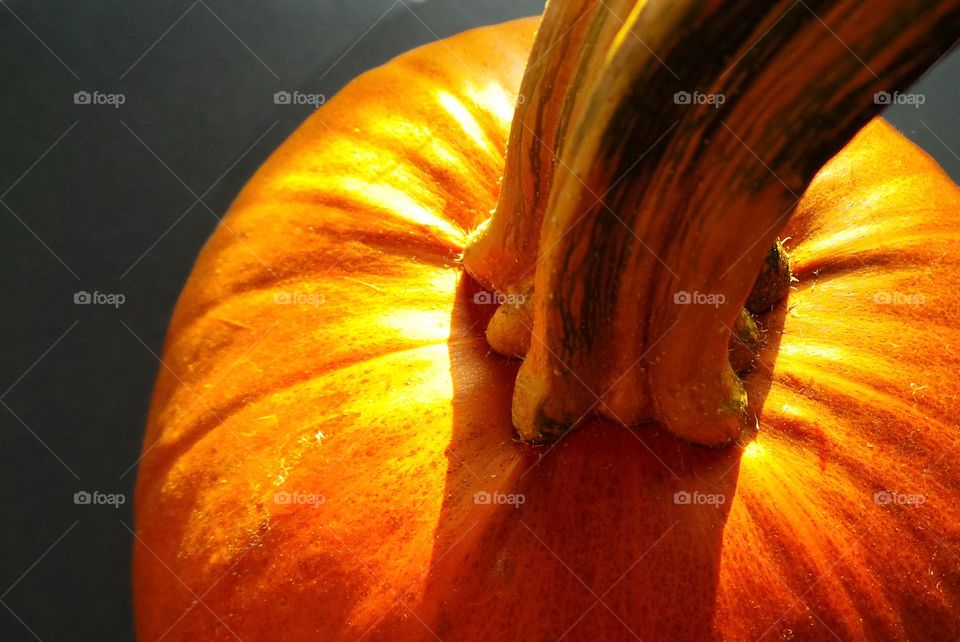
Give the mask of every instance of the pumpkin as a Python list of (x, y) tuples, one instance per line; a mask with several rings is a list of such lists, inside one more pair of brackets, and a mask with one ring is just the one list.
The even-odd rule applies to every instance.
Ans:
[[(611, 155), (588, 156), (612, 137), (595, 137), (587, 102), (560, 111), (561, 101), (537, 102), (538, 93), (567, 91), (579, 81), (569, 54), (548, 45), (589, 41), (599, 53), (637, 44), (609, 20), (598, 28), (590, 3), (551, 3), (535, 43), (538, 18), (478, 29), (410, 52), (357, 79), (314, 115), (257, 171), (203, 250), (173, 315), (151, 407), (137, 485), (133, 578), (137, 631), (140, 640), (556, 640), (956, 639), (960, 634), (960, 474), (957, 462), (960, 352), (960, 191), (928, 157), (881, 119), (872, 120), (820, 170), (827, 147), (802, 149), (815, 177), (780, 169), (794, 189), (806, 189), (785, 224), (741, 242), (735, 280), (711, 282), (730, 298), (692, 316), (733, 325), (777, 236), (790, 254), (791, 292), (755, 317), (764, 339), (753, 348), (753, 371), (739, 379), (746, 405), (710, 423), (707, 406), (689, 409), (651, 392), (652, 405), (628, 406), (622, 394), (583, 416), (569, 377), (550, 380), (551, 354), (537, 346), (568, 343), (544, 292), (562, 293), (548, 274), (568, 265), (550, 257), (531, 270), (518, 268), (539, 233), (585, 257), (589, 234), (563, 235), (560, 223), (581, 189), (558, 169), (540, 194), (528, 188), (548, 171), (532, 172), (515, 151), (582, 162), (588, 185)], [(580, 372), (600, 386), (623, 358), (607, 349), (589, 352)], [(537, 137), (517, 124), (535, 116), (539, 104), (544, 123), (577, 125), (577, 145), (553, 155), (564, 134), (547, 126)], [(502, 211), (529, 229), (507, 241), (495, 234)], [(612, 3), (623, 26), (645, 15), (629, 3)], [(583, 96), (622, 95), (622, 85), (597, 81)], [(529, 399), (557, 415), (548, 422), (530, 413)], [(757, 190), (756, 203), (774, 205), (783, 193)], [(715, 238), (703, 232), (702, 255), (717, 251)], [(647, 339), (619, 344), (632, 358)], [(841, 130), (852, 133), (863, 124), (852, 116)], [(698, 139), (696, 121), (678, 144)], [(726, 348), (728, 333), (703, 339)], [(763, 29), (741, 35), (748, 46)], [(666, 308), (685, 315), (697, 306)]]

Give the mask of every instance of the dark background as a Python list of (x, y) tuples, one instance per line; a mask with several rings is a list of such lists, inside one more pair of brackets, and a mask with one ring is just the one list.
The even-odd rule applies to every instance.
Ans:
[[(247, 0), (43, 2), (0, 0), (0, 136), (0, 252), (5, 266), (0, 288), (0, 336), (8, 337), (0, 353), (0, 484), (4, 514), (0, 529), (0, 640), (123, 640), (133, 638), (129, 583), (132, 517), (130, 505), (143, 426), (167, 321), (195, 256), (236, 193), (263, 160), (312, 111), (309, 106), (274, 105), (275, 91), (333, 94), (354, 76), (408, 49), (477, 26), (540, 12), (543, 0), (292, 0), (274, 3)], [(899, 106), (887, 111), (891, 121), (938, 159), (956, 181), (960, 175), (960, 53), (946, 58), (911, 90), (927, 97), (923, 107)], [(119, 507), (74, 504), (74, 492), (123, 493), (128, 501)], [(74, 305), (74, 293), (81, 291), (124, 294), (123, 306)], [(123, 106), (74, 104), (77, 91), (124, 94)]]

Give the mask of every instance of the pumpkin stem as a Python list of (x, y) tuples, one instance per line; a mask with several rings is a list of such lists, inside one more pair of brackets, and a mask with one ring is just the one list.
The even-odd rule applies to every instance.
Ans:
[(492, 346), (501, 352), (526, 355), (514, 389), (513, 422), (522, 438), (532, 441), (555, 439), (594, 411), (626, 425), (654, 419), (676, 434), (697, 443), (715, 445), (731, 442), (748, 422), (746, 393), (731, 363), (731, 332), (745, 328), (742, 310), (765, 311), (777, 302), (789, 286), (789, 264), (776, 238), (801, 194), (818, 170), (883, 106), (882, 93), (912, 81), (948, 50), (958, 36), (960, 0), (854, 2), (850, 0), (756, 3), (727, 3), (686, 0), (550, 2), (531, 55), (513, 125), (502, 190), (493, 218), (472, 240), (464, 256), (465, 269), (487, 287), (502, 292), (527, 293), (527, 302), (496, 313), (487, 333)]

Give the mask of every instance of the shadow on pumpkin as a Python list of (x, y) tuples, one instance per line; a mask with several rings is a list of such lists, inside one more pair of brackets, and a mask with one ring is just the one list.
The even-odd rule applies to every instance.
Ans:
[[(447, 452), (448, 466), (443, 508), (436, 528), (433, 556), (423, 597), (405, 623), (404, 639), (464, 639), (467, 630), (471, 639), (669, 639), (715, 639), (712, 624), (725, 522), (736, 490), (742, 446), (712, 450), (680, 441), (653, 423), (629, 429), (594, 419), (553, 445), (534, 447), (516, 442), (510, 419), (510, 399), (519, 362), (490, 353), (483, 333), (494, 306), (474, 304), (475, 284), (466, 277), (460, 282), (452, 319), (449, 349), (453, 383), (453, 433)], [(761, 408), (769, 385), (772, 363), (761, 367), (748, 384), (753, 408)], [(782, 312), (767, 321), (773, 337), (782, 323)], [(770, 345), (765, 354), (776, 355), (776, 345)]]

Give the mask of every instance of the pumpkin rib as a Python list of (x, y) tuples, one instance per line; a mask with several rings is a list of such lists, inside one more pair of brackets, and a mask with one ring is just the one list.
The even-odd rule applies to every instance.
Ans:
[[(480, 172), (477, 167), (469, 171), (463, 171), (463, 166), (468, 163), (466, 154), (446, 146), (436, 134), (427, 129), (423, 132), (423, 140), (415, 147), (390, 150), (406, 139), (397, 133), (383, 140), (378, 144), (391, 151), (378, 153), (380, 159), (387, 158), (388, 168), (379, 173), (383, 176), (397, 173), (421, 179), (420, 190), (431, 190), (434, 201), (442, 201), (448, 206), (437, 210), (436, 215), (456, 227), (463, 235), (473, 226), (477, 208), (483, 208), (496, 198), (496, 193), (490, 193), (482, 174), (489, 174), (496, 163), (489, 163)], [(299, 190), (291, 196), (294, 201), (337, 207), (348, 210), (361, 210), (363, 204), (340, 197), (341, 203), (337, 203), (338, 196), (323, 193)], [(282, 191), (269, 198), (279, 201), (284, 200)], [(364, 140), (361, 145), (370, 147), (372, 153), (378, 147)], [(349, 178), (349, 168), (344, 168), (344, 176)], [(488, 214), (484, 208), (482, 215)]]
[[(935, 434), (934, 430), (949, 434), (957, 430), (956, 424), (932, 420), (914, 407), (899, 401), (888, 393), (878, 393), (877, 389), (859, 385), (854, 389), (862, 395), (858, 396), (841, 388), (825, 388), (821, 386), (817, 388), (820, 405), (829, 408), (831, 403), (822, 399), (832, 390), (834, 399), (833, 406), (839, 408), (850, 407), (850, 402), (860, 402), (864, 396), (878, 397), (885, 401), (895, 401), (894, 407), (900, 409), (899, 414), (891, 410), (885, 410), (887, 422), (896, 417), (918, 420), (925, 428), (922, 432), (918, 430), (909, 435), (899, 435), (895, 438), (885, 440), (877, 429), (870, 432), (852, 433), (861, 437), (861, 441), (902, 449), (904, 438), (910, 439), (912, 455), (925, 454), (939, 464), (940, 444), (928, 435)], [(794, 390), (810, 389), (811, 378), (805, 381), (797, 376), (795, 384), (785, 386)], [(848, 383), (852, 379), (820, 373), (822, 377), (831, 379), (836, 382)], [(834, 417), (838, 420), (836, 425), (841, 425), (846, 417), (839, 413), (834, 413)], [(918, 453), (918, 442), (926, 442), (926, 447), (922, 448), (923, 453)], [(872, 418), (879, 422), (883, 415)]]
[[(201, 440), (214, 438), (217, 431), (229, 425), (236, 416), (260, 405), (267, 396), (284, 395), (291, 396), (295, 389), (314, 386), (323, 382), (324, 378), (337, 376), (340, 372), (362, 364), (371, 366), (375, 369), (378, 362), (400, 358), (406, 355), (414, 355), (448, 344), (445, 340), (402, 348), (393, 349), (375, 356), (366, 356), (328, 366), (323, 372), (305, 373), (279, 381), (271, 381), (261, 389), (248, 392), (244, 398), (238, 398), (225, 405), (204, 413), (194, 421), (186, 421), (186, 427), (181, 426), (176, 439), (166, 444), (165, 435), (156, 441), (151, 448), (150, 468), (151, 474), (161, 477)], [(468, 336), (462, 340), (473, 340), (481, 344), (484, 339), (482, 335)]]
[[(794, 620), (790, 615), (794, 612), (805, 613), (811, 624), (816, 627), (815, 617), (829, 621), (836, 619), (827, 615), (815, 616), (815, 611), (809, 607), (806, 601), (818, 598), (818, 594), (828, 595), (832, 610), (837, 613), (854, 613), (853, 605), (862, 599), (863, 593), (871, 593), (871, 602), (883, 604), (883, 600), (877, 600), (877, 593), (881, 593), (879, 582), (875, 577), (853, 587), (843, 584), (835, 578), (836, 569), (844, 561), (842, 556), (838, 561), (838, 554), (855, 557), (865, 549), (852, 551), (849, 542), (845, 548), (837, 539), (816, 532), (804, 531), (810, 542), (808, 547), (799, 549), (785, 545), (777, 548), (769, 546), (757, 551), (758, 556), (762, 555), (781, 568), (797, 569), (794, 574), (823, 580), (810, 579), (802, 589), (795, 588), (790, 581), (780, 577), (772, 577), (755, 588), (766, 593), (772, 587), (782, 586), (787, 590), (779, 603), (785, 605), (781, 619)], [(853, 618), (845, 617), (827, 626), (847, 639), (870, 639), (864, 625)], [(766, 639), (773, 631), (761, 630), (752, 634), (759, 639)], [(822, 554), (812, 557), (802, 555), (811, 549), (815, 550), (824, 549)], [(887, 619), (884, 629), (896, 629), (896, 623)], [(806, 514), (807, 521), (814, 521), (821, 516), (816, 514)], [(740, 639), (751, 639), (750, 632), (736, 636)], [(793, 505), (789, 505), (793, 513), (798, 513), (802, 510)], [(743, 599), (749, 604), (752, 597), (744, 595)], [(775, 515), (768, 513), (766, 520), (774, 519)], [(796, 524), (800, 522), (790, 522), (784, 528)], [(777, 627), (775, 621), (771, 628)]]
[[(437, 220), (457, 227), (462, 231), (465, 221), (470, 219), (469, 209), (460, 207), (466, 191), (472, 190), (474, 204), (483, 200), (476, 193), (474, 172), (464, 172), (461, 165), (463, 154), (456, 154), (442, 147), (437, 135), (428, 133), (415, 149), (390, 151), (402, 142), (403, 138), (396, 135), (380, 143), (386, 150), (373, 157), (375, 147), (364, 141), (347, 145), (342, 154), (328, 144), (322, 153), (322, 157), (314, 161), (315, 166), (325, 168), (322, 188), (311, 188), (312, 178), (308, 176), (297, 181), (263, 186), (261, 198), (269, 198), (273, 203), (300, 202), (310, 205), (327, 205), (347, 210), (362, 210), (369, 201), (363, 201), (364, 192), (349, 188), (331, 192), (329, 187), (339, 181), (354, 180), (359, 176), (355, 164), (363, 163), (365, 167), (362, 175), (374, 182), (395, 182), (396, 189), (401, 187), (423, 199), (418, 204), (426, 208), (433, 202), (456, 205), (453, 209), (445, 207), (433, 208)], [(435, 155), (430, 156), (423, 150), (432, 146)], [(442, 160), (438, 157), (441, 153), (451, 157)], [(360, 150), (369, 147), (371, 151), (361, 154)], [(337, 138), (330, 133), (322, 138)], [(349, 163), (342, 157), (351, 154)], [(370, 167), (377, 161), (383, 166)], [(301, 176), (306, 171), (301, 168)]]
[[(311, 253), (289, 257), (289, 268), (279, 270), (276, 265), (269, 273), (262, 273), (248, 280), (235, 279), (223, 297), (210, 297), (201, 303), (191, 302), (188, 310), (186, 303), (175, 314), (170, 326), (176, 333), (187, 332), (195, 325), (211, 315), (215, 315), (222, 307), (236, 305), (238, 300), (249, 294), (256, 296), (283, 287), (308, 283), (312, 280), (319, 284), (321, 276), (328, 275), (334, 269), (341, 270), (352, 269), (351, 274), (362, 279), (382, 275), (396, 269), (398, 265), (409, 267), (409, 259), (419, 245), (411, 243), (405, 258), (394, 252), (386, 252), (397, 239), (379, 234), (376, 239), (367, 236), (356, 250), (357, 254), (370, 250), (364, 262), (352, 261), (340, 261), (313, 267), (303, 267), (310, 264)], [(428, 253), (415, 255), (417, 264), (436, 269), (452, 268), (455, 264), (454, 259)], [(341, 240), (336, 240), (342, 250), (346, 247)], [(391, 260), (377, 261), (377, 255)], [(405, 259), (401, 264), (391, 259)], [(335, 240), (335, 236), (328, 236), (331, 241)], [(428, 260), (436, 255), (436, 261)]]
[[(805, 451), (787, 443), (775, 444), (767, 442), (773, 464), (768, 470), (751, 468), (749, 472), (751, 483), (738, 493), (731, 511), (730, 521), (740, 533), (744, 527), (740, 520), (756, 520), (758, 524), (767, 523), (768, 532), (746, 546), (773, 569), (780, 569), (781, 576), (771, 580), (775, 585), (782, 581), (790, 593), (788, 612), (800, 605), (813, 612), (814, 605), (819, 605), (820, 617), (832, 619), (823, 612), (849, 612), (839, 621), (858, 625), (856, 610), (848, 607), (861, 602), (896, 604), (896, 596), (882, 589), (884, 578), (870, 575), (870, 567), (858, 568), (860, 561), (870, 558), (866, 540), (870, 534), (878, 538), (913, 527), (910, 515), (886, 515), (874, 523), (868, 532), (852, 531), (859, 513), (842, 500), (850, 496), (849, 485), (836, 472), (845, 472), (838, 466), (831, 467), (833, 474), (823, 479), (820, 465)], [(903, 637), (903, 624), (889, 617), (880, 629), (887, 632), (882, 635), (875, 629), (871, 633), (847, 634), (852, 639), (887, 639)], [(755, 544), (770, 540), (781, 544), (780, 550), (792, 552), (794, 556), (785, 558), (769, 552), (756, 552)], [(826, 589), (822, 595), (812, 595), (809, 590), (815, 586), (825, 589), (832, 579), (845, 586), (840, 596), (834, 588)], [(766, 626), (737, 636), (738, 639), (757, 639)], [(780, 490), (795, 487), (809, 489), (807, 494), (790, 493)], [(864, 588), (869, 582), (875, 587), (870, 598), (864, 598)], [(851, 582), (843, 582), (835, 577), (858, 575), (861, 579)], [(748, 600), (754, 599), (748, 591), (742, 597)], [(877, 489), (860, 486), (870, 494)], [(771, 524), (775, 524), (776, 535), (769, 531)], [(945, 597), (937, 600), (946, 607)], [(814, 558), (802, 556), (819, 552)], [(877, 592), (885, 597), (878, 600)], [(892, 614), (900, 609), (890, 608)]]
[[(462, 135), (455, 114), (439, 119), (437, 111), (425, 105), (437, 91), (444, 91), (458, 100), (470, 100), (468, 113), (479, 125), (484, 137), (492, 141), (502, 139), (512, 114), (491, 114), (489, 103), (470, 101), (471, 78), (452, 74), (448, 64), (434, 61), (419, 48), (395, 59), (389, 64), (366, 73), (354, 80), (321, 110), (312, 116), (291, 138), (288, 148), (316, 147), (321, 160), (310, 158), (307, 165), (321, 167), (325, 173), (332, 167), (343, 167), (343, 177), (366, 176), (367, 168), (351, 161), (358, 153), (355, 143), (370, 150), (369, 159), (374, 159), (386, 167), (385, 171), (374, 171), (378, 175), (402, 169), (405, 163), (411, 175), (428, 174), (424, 186), (431, 187), (431, 171), (442, 169), (457, 180), (466, 180), (471, 185), (495, 185), (504, 145), (492, 156), (479, 145), (465, 145), (470, 139)], [(272, 182), (286, 183), (302, 174), (304, 159), (294, 159), (282, 154), (275, 154), (237, 199), (237, 206), (242, 207), (251, 191), (255, 193), (254, 201), (274, 197)], [(423, 151), (439, 141), (457, 156), (442, 162), (424, 163)], [(496, 81), (516, 70), (505, 70), (494, 65), (485, 65), (477, 80), (497, 87)], [(421, 140), (412, 145), (407, 131), (389, 131), (388, 125), (402, 113), (402, 122), (423, 132)], [(460, 37), (467, 47), (483, 35), (468, 31)], [(343, 153), (335, 153), (323, 148), (342, 138)], [(451, 183), (433, 183), (434, 188), (446, 189)], [(404, 92), (391, 91), (391, 85), (403, 85)], [(494, 201), (498, 190), (494, 188), (488, 194)], [(477, 181), (478, 175), (485, 175), (484, 179)], [(526, 21), (529, 29), (534, 22)], [(399, 96), (402, 104), (395, 104)], [(438, 68), (444, 72), (437, 76)]]
[[(454, 137), (451, 133), (457, 123), (457, 113), (449, 112), (445, 120), (432, 113), (429, 120), (417, 113), (398, 117), (390, 106), (367, 100), (356, 102), (354, 109), (360, 110), (360, 119), (354, 121), (349, 132), (331, 129), (327, 138), (344, 137), (343, 149), (325, 150), (324, 154), (335, 167), (344, 167), (347, 177), (355, 156), (381, 164), (378, 174), (387, 175), (405, 167), (428, 178), (424, 186), (440, 191), (459, 203), (461, 196), (471, 200), (496, 198), (496, 167), (503, 163), (503, 148), (489, 149), (489, 143), (497, 138), (496, 131), (503, 123), (480, 116), (483, 122), (472, 120), (478, 129), (477, 138)], [(472, 102), (468, 108), (461, 100), (466, 95), (454, 96), (456, 85), (446, 80), (449, 91), (437, 89), (436, 81), (422, 78), (422, 69), (412, 65), (410, 75), (404, 76), (410, 98), (422, 101), (439, 100), (436, 92), (441, 91), (461, 109), (473, 115), (483, 115), (490, 107)]]
[[(878, 407), (887, 408), (893, 406), (905, 409), (909, 406), (892, 391), (901, 387), (900, 383), (878, 374), (882, 372), (895, 372), (897, 367), (901, 365), (890, 359), (870, 355), (862, 350), (851, 350), (839, 341), (829, 341), (823, 338), (813, 340), (801, 339), (794, 340), (785, 346), (781, 346), (780, 358), (784, 359), (786, 363), (783, 368), (792, 375), (797, 376), (807, 373), (810, 380), (818, 382), (831, 381), (835, 378), (838, 383), (832, 387), (838, 390), (865, 390), (871, 388), (879, 394), (889, 395), (889, 403), (877, 403)], [(936, 412), (935, 408), (925, 407), (926, 412)], [(835, 352), (834, 356), (824, 355), (829, 351)], [(884, 383), (887, 390), (878, 388)]]
[[(490, 140), (502, 139), (512, 113), (493, 116), (490, 103), (471, 101), (468, 95), (472, 82), (499, 85), (506, 77), (517, 76), (516, 70), (503, 68), (492, 62), (480, 65), (474, 76), (464, 76), (461, 68), (454, 74), (448, 62), (440, 62), (424, 48), (419, 48), (395, 58), (388, 64), (363, 74), (349, 84), (293, 134), (286, 149), (301, 152), (307, 148), (317, 148), (319, 142), (340, 136), (352, 141), (362, 132), (361, 145), (376, 142), (378, 162), (395, 154), (394, 161), (383, 164), (394, 165), (406, 153), (410, 143), (408, 137), (389, 131), (378, 140), (377, 133), (398, 114), (415, 126), (428, 128), (430, 135), (424, 135), (420, 148), (425, 147), (446, 130), (451, 134), (439, 137), (445, 144), (461, 151), (455, 167), (478, 157), (476, 145), (464, 146), (467, 141), (462, 135), (453, 135), (461, 129), (454, 126), (456, 119), (452, 114), (446, 119), (438, 118), (437, 110), (430, 107), (427, 99), (438, 90), (446, 91), (461, 100), (470, 100), (470, 113)], [(272, 180), (277, 179), (282, 182), (298, 175), (297, 166), (313, 158), (295, 160), (283, 153), (273, 155), (238, 198), (238, 205), (242, 205), (251, 192), (255, 192), (257, 201)], [(488, 38), (474, 30), (443, 44), (467, 57), (467, 52), (480, 41)], [(487, 157), (484, 151), (483, 161), (475, 167), (495, 179), (496, 166), (502, 159)], [(334, 166), (351, 166), (349, 153), (328, 156)], [(533, 30), (536, 20), (527, 20), (511, 26), (510, 31)], [(512, 43), (502, 40), (496, 48)]]
[[(886, 230), (883, 234), (896, 235), (896, 242), (886, 244), (880, 247), (857, 248), (853, 240), (845, 247), (832, 247), (829, 252), (821, 253), (806, 247), (798, 247), (793, 250), (797, 255), (796, 264), (791, 264), (795, 277), (808, 276), (819, 271), (821, 280), (830, 273), (843, 273), (860, 269), (869, 270), (872, 262), (877, 267), (885, 267), (892, 266), (906, 269), (910, 266), (903, 263), (908, 253), (913, 255), (918, 267), (929, 267), (929, 262), (938, 256), (937, 248), (931, 244), (937, 245), (960, 241), (960, 234), (953, 230), (942, 229), (918, 232), (911, 234), (902, 234), (895, 230)], [(791, 260), (795, 256), (791, 252)], [(824, 241), (825, 246), (830, 241)]]
[[(832, 434), (823, 430), (824, 425), (843, 426), (843, 416), (832, 411), (824, 411), (821, 407), (817, 407), (817, 420), (794, 413), (797, 405), (795, 398), (791, 402), (792, 412), (771, 411), (768, 421), (760, 428), (771, 436), (763, 441), (765, 447), (778, 453), (787, 448), (797, 462), (802, 461), (822, 473), (828, 468), (836, 475), (839, 470), (843, 475), (845, 482), (836, 487), (853, 487), (862, 492), (862, 497), (868, 497), (878, 490), (902, 488), (915, 479), (912, 472), (906, 472), (894, 479), (890, 478), (891, 464), (911, 454), (898, 449), (898, 443), (878, 440), (872, 445), (877, 454), (875, 461), (847, 453), (857, 447), (865, 447), (871, 439), (870, 435), (856, 432)], [(935, 478), (931, 477), (924, 484), (934, 486), (940, 495), (948, 489), (940, 485)], [(904, 521), (896, 526), (911, 528), (922, 528), (910, 521)], [(930, 444), (928, 451), (936, 452), (940, 444)], [(877, 488), (880, 482), (887, 484), (888, 488)], [(805, 457), (816, 457), (818, 461), (807, 461)], [(894, 453), (886, 455), (888, 445)], [(801, 467), (795, 463), (793, 469)]]
[[(208, 359), (218, 356), (210, 347), (211, 339), (219, 333), (226, 340), (232, 341), (250, 337), (246, 344), (235, 344), (233, 350), (242, 354), (260, 340), (258, 336), (245, 334), (239, 330), (264, 330), (264, 319), (276, 316), (274, 327), (285, 318), (290, 328), (280, 327), (280, 333), (287, 332), (292, 339), (298, 331), (319, 333), (322, 329), (318, 324), (331, 317), (351, 319), (355, 323), (363, 323), (379, 333), (378, 338), (385, 342), (390, 340), (384, 324), (390, 318), (366, 306), (370, 292), (375, 292), (378, 300), (395, 311), (406, 310), (415, 311), (424, 297), (430, 297), (439, 304), (453, 297), (457, 273), (445, 267), (432, 268), (403, 262), (404, 271), (396, 269), (392, 275), (381, 269), (378, 274), (341, 272), (337, 277), (322, 276), (329, 270), (320, 270), (318, 275), (307, 270), (306, 278), (283, 281), (281, 293), (290, 293), (287, 288), (314, 285), (318, 287), (303, 287), (303, 291), (326, 292), (330, 299), (312, 310), (294, 305), (279, 306), (275, 300), (277, 284), (261, 288), (248, 288), (190, 317), (181, 317), (167, 343), (167, 353), (181, 355), (169, 364), (183, 383), (189, 383), (194, 368), (179, 367), (182, 361), (185, 366), (194, 363), (197, 354), (182, 354), (181, 345), (204, 351)], [(413, 326), (396, 330), (414, 331)], [(320, 356), (316, 365), (324, 364)]]
[[(461, 231), (441, 214), (442, 207), (434, 208), (409, 196), (398, 186), (383, 184), (381, 179), (369, 180), (365, 177), (359, 178), (334, 177), (326, 179), (334, 184), (344, 193), (355, 193), (358, 198), (370, 198), (356, 203), (359, 207), (373, 215), (378, 222), (397, 223), (401, 225), (401, 229), (412, 224), (408, 229), (413, 233), (420, 231), (426, 231), (447, 247), (460, 248), (464, 239)], [(322, 198), (307, 195), (307, 199), (314, 203), (322, 204)]]
[[(205, 404), (194, 420), (190, 420), (188, 415), (182, 415), (180, 420), (164, 429), (164, 434), (177, 427), (177, 437), (172, 445), (178, 445), (183, 441), (187, 441), (187, 446), (176, 448), (176, 456), (181, 455), (199, 438), (218, 428), (239, 412), (257, 403), (267, 395), (281, 393), (300, 385), (309, 383), (361, 363), (375, 363), (380, 359), (433, 348), (447, 343), (447, 338), (436, 341), (427, 341), (417, 345), (392, 347), (375, 354), (361, 354), (337, 361), (323, 364), (315, 370), (295, 372), (283, 378), (271, 379), (257, 388), (245, 390), (242, 397), (235, 397), (221, 403), (212, 409)], [(158, 440), (152, 449), (156, 451), (153, 457), (163, 459), (159, 453), (163, 451), (164, 445)], [(211, 374), (216, 375), (217, 367), (210, 369)]]

